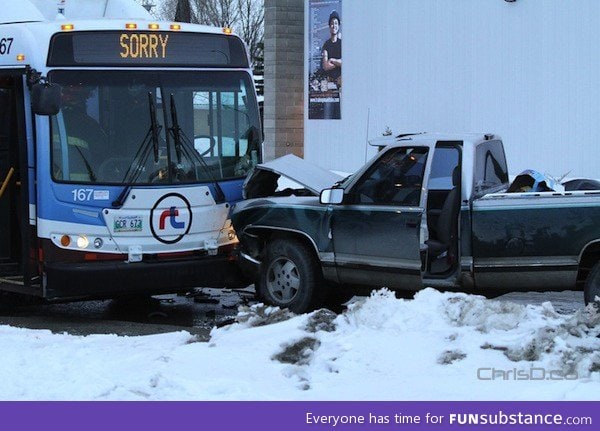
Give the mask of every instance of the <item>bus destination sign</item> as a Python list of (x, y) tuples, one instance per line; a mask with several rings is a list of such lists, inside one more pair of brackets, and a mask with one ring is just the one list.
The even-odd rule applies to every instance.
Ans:
[(121, 49), (120, 56), (123, 58), (130, 58), (134, 59), (138, 58), (142, 59), (153, 58), (167, 58), (167, 49), (169, 38), (169, 34), (164, 35), (151, 33), (152, 34), (138, 33), (122, 33), (119, 38)]
[(130, 66), (134, 67), (145, 66), (198, 67), (230, 67), (245, 68), (249, 66), (244, 46), (239, 38), (220, 34), (204, 33), (144, 31), (138, 32), (122, 31), (82, 32), (60, 33), (52, 37), (47, 66)]

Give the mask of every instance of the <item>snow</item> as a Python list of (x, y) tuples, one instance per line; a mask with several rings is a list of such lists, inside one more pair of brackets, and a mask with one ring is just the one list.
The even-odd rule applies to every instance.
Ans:
[[(327, 310), (296, 316), (287, 311), (261, 305), (240, 308), (235, 324), (212, 330), (210, 343), (202, 343), (186, 332), (136, 337), (109, 335), (74, 336), (0, 325), (0, 399), (5, 400), (594, 400), (600, 388), (600, 315), (593, 306), (565, 315), (558, 314), (549, 302), (538, 305), (526, 305), (459, 293), (441, 293), (430, 288), (419, 292), (413, 300), (396, 299), (392, 293), (384, 289), (351, 303), (343, 314), (337, 315)], [(571, 378), (559, 380), (489, 380), (492, 369), (523, 371), (547, 369)], [(487, 380), (477, 380), (478, 369), (484, 369)]]

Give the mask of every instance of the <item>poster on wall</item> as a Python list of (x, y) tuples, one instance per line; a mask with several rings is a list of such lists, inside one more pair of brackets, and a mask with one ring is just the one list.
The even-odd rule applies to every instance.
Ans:
[(341, 26), (342, 20), (341, 7), (342, 0), (309, 0), (309, 15), (308, 24), (309, 28), (308, 55), (308, 90), (309, 96), (308, 119), (341, 119), (342, 67), (342, 37)]

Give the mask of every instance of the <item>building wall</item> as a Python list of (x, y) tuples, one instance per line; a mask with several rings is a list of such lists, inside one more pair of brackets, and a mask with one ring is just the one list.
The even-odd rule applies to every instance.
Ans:
[[(420, 131), (443, 132), (490, 132), (503, 136), (511, 173), (515, 174), (528, 167), (557, 176), (570, 172), (569, 176), (600, 176), (600, 0), (578, 0), (575, 6), (571, 0), (517, 0), (513, 4), (502, 0), (342, 0), (343, 82), (340, 120), (305, 120), (305, 158), (329, 169), (352, 171), (361, 166), (375, 151), (366, 145), (367, 139), (380, 136), (388, 126), (395, 134)], [(307, 88), (305, 67), (305, 96)]]
[(290, 153), (303, 156), (304, 135), (303, 92), (304, 80), (303, 71), (304, 15), (304, 0), (265, 0), (265, 84), (264, 105), (265, 159), (269, 160)]

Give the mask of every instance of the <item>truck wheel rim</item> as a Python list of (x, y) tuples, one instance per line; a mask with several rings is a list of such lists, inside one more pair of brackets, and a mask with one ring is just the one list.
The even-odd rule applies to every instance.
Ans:
[(296, 296), (300, 287), (300, 276), (296, 265), (290, 260), (286, 258), (280, 258), (271, 263), (272, 264), (268, 267), (266, 285), (270, 295), (283, 305), (289, 304)]

